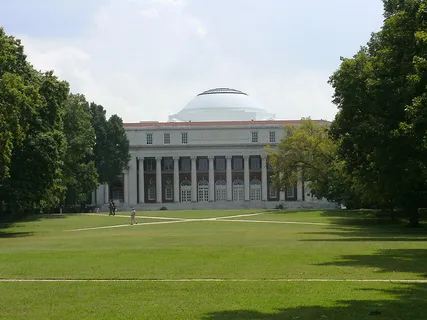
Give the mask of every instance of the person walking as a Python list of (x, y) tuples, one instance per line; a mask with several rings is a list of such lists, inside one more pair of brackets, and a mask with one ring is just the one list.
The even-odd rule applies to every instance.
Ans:
[(137, 224), (136, 219), (136, 211), (134, 207), (132, 207), (131, 218), (131, 225), (136, 224)]

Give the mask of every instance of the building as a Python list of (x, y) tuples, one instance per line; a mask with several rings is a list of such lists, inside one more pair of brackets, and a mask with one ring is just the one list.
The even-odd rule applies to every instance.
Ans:
[[(265, 110), (245, 93), (233, 89), (220, 88), (206, 91), (198, 95), (179, 112), (170, 116), (168, 122), (141, 122), (124, 124), (130, 144), (131, 161), (115, 185), (102, 185), (93, 195), (93, 202), (100, 206), (107, 203), (111, 199), (125, 207), (134, 206), (139, 209), (158, 209), (163, 206), (169, 209), (254, 208), (273, 208), (281, 203), (284, 207), (332, 207), (336, 205), (312, 197), (306, 183), (302, 181), (284, 191), (279, 192), (271, 183), (272, 170), (266, 160), (265, 146), (278, 144), (283, 135), (283, 126), (289, 124), (298, 124), (300, 120), (274, 120), (275, 116)], [(319, 119), (319, 123), (329, 123)]]

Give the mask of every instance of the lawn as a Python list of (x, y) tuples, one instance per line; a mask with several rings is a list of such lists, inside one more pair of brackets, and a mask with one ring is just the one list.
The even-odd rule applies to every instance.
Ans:
[[(226, 211), (161, 211), (137, 212), (138, 225), (129, 226), (129, 213), (119, 213), (115, 217), (101, 214), (33, 216), (24, 221), (0, 228), (0, 319), (160, 319), (425, 319), (425, 302), (427, 298), (427, 283), (418, 283), (414, 280), (427, 280), (427, 237), (426, 228), (414, 230), (406, 228), (403, 224), (389, 224), (367, 212), (327, 211), (291, 211), (230, 210)], [(5, 282), (9, 280), (79, 280), (68, 282)], [(391, 282), (387, 280), (413, 280), (407, 283)], [(80, 280), (104, 280), (98, 282)]]

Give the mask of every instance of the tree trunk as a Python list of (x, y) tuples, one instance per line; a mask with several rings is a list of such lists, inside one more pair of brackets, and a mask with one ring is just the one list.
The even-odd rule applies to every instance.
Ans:
[(407, 213), (409, 217), (409, 226), (412, 228), (416, 228), (420, 227), (419, 220), (419, 212), (418, 208), (408, 208), (407, 211)]

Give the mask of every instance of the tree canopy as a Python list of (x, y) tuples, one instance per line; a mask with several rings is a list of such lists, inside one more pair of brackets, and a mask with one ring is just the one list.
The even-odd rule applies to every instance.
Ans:
[[(116, 114), (106, 121), (103, 108), (100, 116), (94, 113), (85, 97), (80, 94), (70, 94), (69, 84), (57, 78), (52, 71), (41, 72), (33, 68), (26, 58), (22, 44), (19, 40), (5, 34), (4, 30), (0, 27), (0, 204), (0, 219), (5, 215), (19, 216), (48, 210), (61, 203), (74, 204), (85, 201), (90, 191), (94, 190), (99, 182), (108, 182), (123, 169), (129, 158), (129, 145), (120, 119)], [(103, 152), (97, 153), (98, 140), (104, 143)], [(107, 163), (107, 169), (95, 164)], [(98, 118), (103, 129), (99, 131)]]
[(427, 4), (423, 0), (384, 0), (385, 20), (382, 29), (377, 33), (373, 34), (367, 46), (361, 48), (353, 58), (342, 58), (341, 66), (329, 79), (335, 91), (333, 101), (337, 106), (339, 111), (331, 127), (331, 134), (338, 143), (339, 158), (345, 161), (345, 168), (348, 173), (356, 177), (361, 186), (384, 207), (404, 209), (408, 213), (412, 226), (418, 225), (418, 208), (426, 206), (427, 196), (427, 146), (426, 141), (427, 129)]

